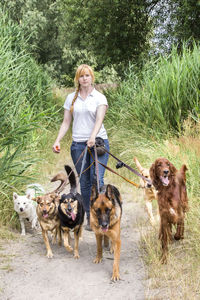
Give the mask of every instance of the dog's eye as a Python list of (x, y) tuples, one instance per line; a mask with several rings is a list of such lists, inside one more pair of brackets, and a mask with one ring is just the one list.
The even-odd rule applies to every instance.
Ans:
[(96, 211), (95, 209), (96, 214), (99, 215), (101, 214), (101, 209), (99, 207)]
[(40, 203), (41, 208), (43, 205), (43, 203)]
[(25, 205), (27, 203), (22, 203)]
[(108, 206), (105, 210), (106, 213), (110, 213), (111, 209), (108, 208)]

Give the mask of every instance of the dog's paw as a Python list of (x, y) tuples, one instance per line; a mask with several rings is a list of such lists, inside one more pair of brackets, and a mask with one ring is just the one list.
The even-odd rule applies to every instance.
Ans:
[(27, 234), (25, 232), (21, 232), (21, 236), (25, 236)]
[(74, 259), (79, 259), (80, 257), (78, 252), (74, 253)]
[(53, 258), (53, 253), (52, 252), (48, 252), (46, 256), (48, 256), (46, 257), (50, 259)]
[(66, 250), (71, 253), (73, 250), (74, 249), (70, 246), (65, 246)]
[(111, 281), (116, 282), (116, 281), (120, 280), (120, 276), (118, 272), (114, 272), (111, 278)]
[(102, 258), (97, 256), (93, 261), (93, 263), (97, 264), (100, 263), (101, 263), (102, 259)]

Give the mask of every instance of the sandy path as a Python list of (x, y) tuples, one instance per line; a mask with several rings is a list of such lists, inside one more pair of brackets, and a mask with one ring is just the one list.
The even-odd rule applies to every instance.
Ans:
[[(120, 268), (121, 280), (113, 284), (110, 280), (112, 273), (113, 256), (107, 251), (104, 252), (104, 258), (101, 264), (96, 265), (92, 263), (96, 253), (96, 240), (93, 232), (83, 231), (83, 238), (80, 242), (79, 250), (80, 256), (80, 260), (74, 260), (73, 255), (67, 252), (63, 246), (53, 245), (52, 248), (54, 255), (53, 259), (49, 259), (45, 257), (46, 251), (44, 243), (41, 235), (30, 231), (22, 238), (20, 234), (16, 234), (17, 240), (6, 242), (0, 249), (0, 258), (6, 256), (9, 260), (7, 268), (0, 270), (0, 299), (7, 300), (46, 300), (51, 299), (62, 300), (67, 299), (80, 300), (105, 300), (109, 299), (144, 300), (146, 287), (145, 270), (142, 260), (138, 244), (140, 236), (138, 227), (138, 223), (146, 221), (146, 215), (140, 199), (141, 195), (135, 188), (127, 185), (126, 192), (122, 194), (123, 204), (123, 210), (121, 232), (122, 246), (121, 253)], [(0, 266), (6, 265), (6, 259)]]

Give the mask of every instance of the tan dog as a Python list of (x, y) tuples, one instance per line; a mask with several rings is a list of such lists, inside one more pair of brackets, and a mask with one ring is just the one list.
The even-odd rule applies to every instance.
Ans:
[(36, 211), (41, 228), (44, 241), (47, 251), (47, 257), (52, 259), (53, 255), (48, 238), (48, 231), (52, 232), (53, 236), (53, 238), (52, 242), (56, 244), (56, 239), (58, 236), (58, 244), (61, 245), (61, 234), (60, 221), (58, 215), (58, 205), (60, 198), (59, 193), (63, 190), (66, 183), (66, 175), (59, 173), (50, 181), (55, 181), (60, 180), (61, 182), (60, 186), (53, 192), (40, 196), (39, 196), (34, 199), (38, 204), (36, 210)]
[(37, 196), (36, 200), (38, 204), (36, 210), (38, 218), (42, 231), (42, 233), (44, 241), (47, 251), (47, 257), (52, 259), (53, 255), (48, 238), (48, 231), (54, 232), (53, 233), (53, 238), (52, 242), (56, 244), (56, 238), (58, 235), (58, 242), (60, 246), (61, 244), (61, 240), (60, 221), (58, 215), (57, 201), (59, 196), (56, 194), (50, 193), (52, 194), (48, 194), (41, 196)]
[[(140, 186), (144, 188), (144, 198), (145, 202), (146, 210), (148, 214), (151, 225), (155, 225), (157, 219), (158, 222), (160, 219), (159, 210), (157, 207), (157, 213), (156, 220), (155, 219), (153, 213), (152, 206), (152, 202), (153, 200), (157, 200), (157, 192), (152, 184), (140, 178)], [(149, 169), (145, 168), (142, 167), (140, 163), (136, 157), (134, 157), (134, 160), (137, 167), (140, 172), (145, 178), (150, 179), (150, 174)]]

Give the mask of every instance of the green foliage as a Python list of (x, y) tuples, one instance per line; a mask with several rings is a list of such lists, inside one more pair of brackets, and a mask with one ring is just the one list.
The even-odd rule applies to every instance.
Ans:
[(19, 26), (10, 21), (4, 11), (0, 10), (0, 57), (1, 55), (0, 66), (1, 70), (0, 77), (0, 121), (1, 125), (0, 138), (0, 204), (1, 218), (4, 218), (4, 213), (8, 217), (7, 211), (12, 208), (12, 204), (10, 194), (11, 189), (15, 186), (19, 188), (28, 180), (27, 175), (27, 171), (38, 159), (35, 154), (37, 151), (37, 146), (40, 141), (40, 135), (52, 121), (52, 117), (55, 110), (55, 105), (50, 93), (50, 80), (48, 76), (30, 55), (27, 51), (28, 46), (22, 30)]
[(89, 49), (98, 62), (98, 70), (106, 66), (114, 65), (116, 70), (119, 72), (123, 71), (125, 65), (130, 61), (138, 61), (142, 53), (146, 53), (149, 48), (149, 34), (151, 30), (152, 23), (150, 18), (148, 18), (148, 12), (149, 6), (148, 1), (130, 1), (128, 2), (115, 0), (109, 1), (105, 0), (97, 1), (78, 1), (64, 0), (64, 6), (65, 16), (64, 16), (66, 27), (68, 28), (67, 37), (67, 43), (80, 49)]
[[(75, 70), (80, 63), (87, 63), (93, 66), (97, 72), (102, 72), (97, 78), (106, 82), (108, 73), (112, 75), (107, 80), (116, 80), (116, 70), (121, 78), (127, 63), (130, 61), (140, 64), (149, 49), (149, 38), (151, 34), (152, 24), (152, 19), (148, 17), (148, 13), (150, 5), (148, 0), (143, 0), (121, 1), (115, 0), (109, 1), (105, 0), (97, 1), (57, 0), (46, 0), (42, 1), (38, 0), (31, 1), (27, 0), (1, 0), (1, 2), (13, 20), (18, 23), (23, 30), (25, 34), (29, 39), (29, 48), (36, 59), (43, 64), (53, 77), (63, 84), (72, 84)], [(106, 75), (104, 75), (104, 67), (105, 71)]]
[(200, 85), (199, 81), (200, 75), (200, 54), (199, 47), (194, 44), (194, 48), (191, 52), (185, 45), (183, 48), (182, 55), (177, 55), (177, 49), (173, 48), (171, 55), (167, 57), (160, 56), (156, 62), (153, 58), (139, 74), (134, 72), (134, 66), (131, 67), (126, 79), (121, 85), (119, 89), (114, 93), (108, 95), (110, 103), (110, 108), (108, 112), (109, 116), (109, 127), (117, 125), (127, 129), (137, 127), (138, 132), (148, 131), (150, 135), (154, 135), (167, 134), (173, 130), (180, 132), (184, 121), (191, 115), (197, 120), (199, 119), (199, 108), (200, 94), (199, 96)]

